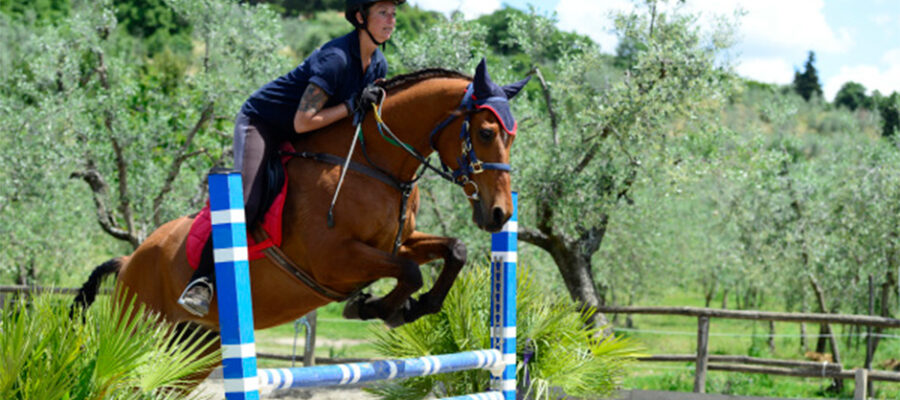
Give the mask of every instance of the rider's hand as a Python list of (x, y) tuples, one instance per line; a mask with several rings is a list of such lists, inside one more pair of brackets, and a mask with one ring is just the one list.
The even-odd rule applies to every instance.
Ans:
[(372, 108), (371, 104), (380, 104), (383, 98), (384, 94), (384, 90), (381, 88), (373, 85), (369, 85), (363, 89), (360, 93), (358, 97), (358, 106), (362, 108), (366, 111), (370, 110)]
[(344, 103), (353, 119), (353, 124), (357, 125), (362, 122), (367, 112), (372, 108), (372, 104), (380, 104), (385, 94), (383, 89), (374, 85), (370, 85), (363, 89), (358, 95), (354, 95)]

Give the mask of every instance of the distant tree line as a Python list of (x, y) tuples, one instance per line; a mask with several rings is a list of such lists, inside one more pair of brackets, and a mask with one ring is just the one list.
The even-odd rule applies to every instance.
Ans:
[[(837, 93), (834, 100), (834, 106), (847, 108), (852, 111), (860, 110), (877, 111), (882, 116), (882, 136), (891, 137), (900, 131), (900, 95), (896, 91), (887, 97), (875, 90), (871, 96), (866, 95), (867, 90), (864, 85), (851, 81), (845, 83)], [(810, 50), (802, 72), (796, 70), (792, 86), (794, 91), (808, 102), (813, 98), (822, 98), (823, 93), (817, 70), (815, 66), (815, 53)]]

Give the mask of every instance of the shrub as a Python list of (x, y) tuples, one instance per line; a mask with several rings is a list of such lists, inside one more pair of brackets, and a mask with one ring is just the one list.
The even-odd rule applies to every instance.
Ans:
[[(550, 292), (527, 270), (520, 270), (518, 282), (517, 319), (517, 342), (519, 390), (533, 398), (547, 399), (552, 396), (551, 388), (558, 387), (570, 396), (594, 398), (612, 394), (619, 386), (626, 372), (626, 367), (638, 354), (639, 348), (633, 340), (612, 336), (601, 339), (602, 328), (589, 328), (584, 315), (576, 310), (575, 304), (566, 296)], [(440, 312), (393, 330), (379, 329), (375, 331), (377, 351), (387, 357), (402, 358), (451, 353), (489, 348), (489, 272), (487, 267), (475, 267), (462, 272), (450, 292)], [(481, 370), (413, 378), (400, 382), (387, 382), (370, 391), (387, 399), (421, 399), (431, 394), (438, 398), (484, 392), (489, 386), (489, 372)], [(533, 355), (526, 366), (521, 359), (526, 352)]]
[[(161, 321), (157, 315), (145, 312), (143, 308), (128, 304), (124, 309), (106, 297), (101, 299), (80, 318), (70, 318), (68, 305), (48, 295), (35, 298), (30, 304), (22, 300), (0, 311), (0, 388), (0, 398), (12, 400), (21, 399), (175, 399), (189, 397), (181, 389), (189, 387), (188, 377), (218, 362), (219, 352), (200, 357), (215, 342), (206, 336), (181, 333)], [(118, 315), (132, 315), (131, 320), (119, 319)]]

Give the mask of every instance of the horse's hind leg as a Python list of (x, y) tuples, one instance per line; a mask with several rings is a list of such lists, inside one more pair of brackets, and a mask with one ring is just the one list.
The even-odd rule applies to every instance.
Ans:
[[(370, 282), (383, 278), (395, 278), (398, 285), (386, 295), (380, 298), (358, 297), (348, 300), (344, 313), (344, 318), (357, 319), (367, 319), (378, 318), (386, 321), (388, 325), (395, 326), (403, 323), (404, 310), (408, 309), (410, 296), (423, 286), (422, 278), (418, 263), (408, 258), (394, 255), (370, 246), (361, 242), (352, 242), (346, 246), (342, 246), (343, 251), (332, 256), (326, 265), (333, 267), (328, 272), (333, 275), (327, 281), (340, 281), (352, 277), (355, 282)], [(343, 266), (338, 270), (332, 266)]]
[(403, 243), (400, 252), (401, 256), (412, 260), (419, 264), (423, 264), (438, 258), (444, 258), (444, 264), (440, 274), (431, 289), (416, 300), (410, 300), (409, 309), (404, 311), (403, 322), (411, 322), (427, 314), (436, 313), (440, 310), (447, 295), (467, 259), (467, 252), (464, 243), (458, 239), (431, 235), (416, 231)]

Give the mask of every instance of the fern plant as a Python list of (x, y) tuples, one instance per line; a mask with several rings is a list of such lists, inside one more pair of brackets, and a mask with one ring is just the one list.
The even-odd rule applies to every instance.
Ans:
[[(0, 382), (0, 398), (13, 400), (38, 399), (86, 400), (125, 399), (155, 400), (192, 398), (187, 391), (192, 385), (188, 378), (219, 361), (219, 353), (209, 351), (215, 339), (194, 333), (181, 333), (162, 321), (158, 317), (131, 303), (120, 305), (104, 295), (81, 317), (70, 318), (68, 304), (50, 295), (37, 296), (30, 302), (20, 300), (0, 311)], [(132, 318), (118, 318), (130, 314)]]
[[(551, 388), (559, 388), (568, 395), (578, 397), (601, 397), (611, 395), (620, 386), (628, 364), (641, 355), (639, 345), (631, 339), (613, 336), (602, 338), (601, 328), (588, 328), (587, 315), (579, 312), (567, 295), (547, 291), (527, 269), (520, 269), (518, 278), (517, 321), (517, 371), (519, 392), (527, 398), (548, 399), (552, 397)], [(440, 312), (396, 329), (373, 328), (378, 353), (391, 358), (419, 357), (490, 348), (489, 327), (489, 268), (481, 266), (462, 271)], [(385, 399), (422, 399), (430, 395), (440, 398), (483, 392), (489, 389), (489, 371), (477, 370), (412, 378), (402, 381), (382, 383), (368, 391)], [(529, 359), (526, 364), (522, 357), (527, 354)]]

